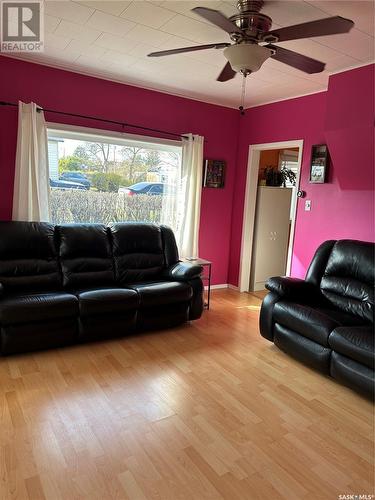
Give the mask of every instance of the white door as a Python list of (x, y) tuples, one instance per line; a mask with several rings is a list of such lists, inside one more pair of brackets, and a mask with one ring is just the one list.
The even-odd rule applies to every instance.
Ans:
[(256, 291), (264, 289), (264, 285), (269, 278), (273, 276), (280, 276), (285, 275), (286, 271), (287, 257), (290, 228), (290, 210), (292, 189), (285, 188), (260, 186), (262, 187), (258, 187), (252, 257), (252, 264), (250, 276), (250, 291)]

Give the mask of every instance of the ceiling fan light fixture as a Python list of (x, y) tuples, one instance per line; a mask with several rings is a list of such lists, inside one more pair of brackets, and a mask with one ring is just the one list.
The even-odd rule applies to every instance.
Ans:
[(266, 47), (255, 44), (248, 44), (244, 43), (230, 46), (226, 48), (223, 53), (234, 71), (239, 72), (246, 73), (258, 71), (265, 61), (272, 55), (272, 51)]

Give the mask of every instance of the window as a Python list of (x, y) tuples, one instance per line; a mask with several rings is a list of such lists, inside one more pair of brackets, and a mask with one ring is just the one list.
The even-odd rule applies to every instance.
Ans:
[(177, 211), (182, 149), (178, 141), (158, 141), (114, 133), (109, 135), (99, 131), (95, 132), (69, 128), (56, 128), (51, 125), (48, 129), (48, 157), (49, 161), (51, 222), (56, 223), (107, 223), (121, 221), (142, 221), (169, 224), (173, 229)]

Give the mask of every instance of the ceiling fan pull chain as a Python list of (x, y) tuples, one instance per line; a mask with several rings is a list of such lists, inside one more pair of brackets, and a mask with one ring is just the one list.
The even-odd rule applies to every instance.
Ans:
[(239, 106), (240, 114), (242, 115), (246, 114), (245, 113), (244, 107), (245, 103), (246, 83), (246, 79), (247, 75), (245, 72), (243, 75), (242, 85), (241, 100), (241, 105)]

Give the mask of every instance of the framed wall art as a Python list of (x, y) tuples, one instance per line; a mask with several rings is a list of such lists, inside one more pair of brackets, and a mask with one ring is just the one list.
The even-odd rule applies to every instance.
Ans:
[(225, 182), (225, 176), (226, 162), (219, 160), (210, 160), (206, 159), (204, 164), (203, 187), (214, 188), (224, 188)]
[(328, 149), (326, 144), (321, 144), (312, 146), (312, 150), (310, 172), (310, 183), (324, 183), (326, 182), (328, 163), (329, 156), (328, 155)]

